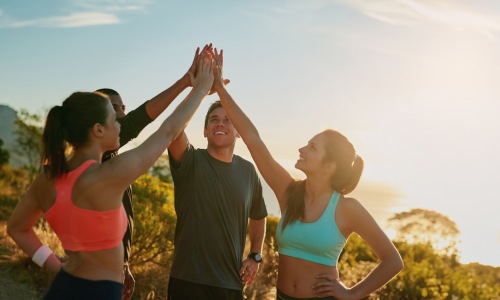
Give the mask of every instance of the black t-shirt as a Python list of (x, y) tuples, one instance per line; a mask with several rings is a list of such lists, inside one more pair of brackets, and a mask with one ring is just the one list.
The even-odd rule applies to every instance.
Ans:
[(170, 276), (179, 279), (201, 284), (231, 289), (242, 290), (243, 286), (239, 274), (239, 270), (242, 264), (249, 218), (257, 220), (267, 217), (267, 211), (263, 197), (261, 183), (254, 166), (249, 162), (234, 154), (232, 163), (221, 162), (209, 155), (206, 149), (195, 149), (190, 145), (181, 162), (177, 163), (170, 161), (171, 170), (174, 183), (175, 205), (177, 220), (174, 243), (175, 247), (173, 263)]

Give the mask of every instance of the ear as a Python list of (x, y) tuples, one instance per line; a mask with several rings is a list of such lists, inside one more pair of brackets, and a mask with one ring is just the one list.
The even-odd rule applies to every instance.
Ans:
[(205, 127), (203, 130), (203, 134), (206, 139), (207, 136), (207, 130)]
[(241, 137), (238, 131), (235, 130), (236, 134), (236, 138), (241, 138)]
[(93, 136), (101, 138), (104, 134), (104, 129), (102, 125), (98, 123), (97, 123), (95, 124), (94, 124), (91, 130)]
[(336, 163), (335, 161), (325, 162), (325, 172), (326, 172), (331, 175), (335, 174), (336, 170)]

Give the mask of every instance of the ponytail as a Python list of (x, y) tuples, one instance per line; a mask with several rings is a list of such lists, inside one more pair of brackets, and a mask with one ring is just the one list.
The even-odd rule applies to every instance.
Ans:
[(65, 128), (63, 119), (64, 109), (62, 106), (54, 106), (49, 112), (46, 121), (42, 139), (43, 145), (43, 150), (41, 159), (42, 166), (45, 166), (44, 171), (51, 178), (55, 178), (59, 177), (63, 174), (67, 173), (67, 169), (65, 153), (66, 148), (65, 143)]
[(68, 173), (68, 168), (66, 162), (66, 143), (70, 144), (75, 150), (87, 144), (89, 137), (89, 132), (94, 124), (106, 124), (106, 120), (108, 113), (109, 100), (104, 94), (96, 92), (75, 92), (66, 99), (61, 106), (56, 106), (51, 109), (48, 114), (43, 134), (43, 141), (42, 164), (45, 166), (44, 171), (50, 178), (56, 178)]
[(360, 179), (364, 166), (364, 162), (362, 158), (356, 154), (354, 147), (350, 141), (343, 135), (337, 131), (330, 129), (321, 132), (326, 136), (325, 141), (325, 153), (324, 161), (328, 162), (331, 161), (335, 162), (336, 168), (334, 173), (331, 178), (331, 184), (333, 189), (343, 195), (348, 194), (354, 190)]
[(363, 159), (359, 156), (355, 154), (355, 157), (351, 167), (350, 174), (350, 175), (346, 181), (342, 184), (336, 188), (337, 191), (343, 195), (344, 195), (348, 194), (354, 190), (359, 182), (362, 173), (364, 168), (364, 163)]

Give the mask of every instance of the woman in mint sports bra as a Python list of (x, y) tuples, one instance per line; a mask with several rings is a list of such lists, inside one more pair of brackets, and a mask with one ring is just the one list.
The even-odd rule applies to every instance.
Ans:
[[(339, 132), (332, 130), (326, 130), (316, 135), (303, 147), (299, 149), (299, 158), (294, 166), (306, 175), (306, 180), (296, 180), (273, 158), (252, 122), (236, 104), (225, 88), (221, 73), (216, 71), (214, 85), (224, 109), (250, 151), (252, 157), (264, 179), (273, 190), (279, 202), (282, 215), (277, 231), (279, 250), (279, 265), (277, 285), (277, 299), (360, 299), (379, 289), (395, 276), (403, 268), (403, 262), (396, 248), (365, 208), (356, 199), (343, 197), (356, 187), (363, 169), (363, 160), (357, 155), (351, 143)], [(352, 287), (347, 287), (343, 284), (336, 267), (340, 253), (349, 235), (354, 232), (360, 235), (372, 249), (380, 261), (370, 274)], [(217, 63), (222, 63), (222, 55), (215, 52)]]
[[(118, 149), (120, 127), (110, 101), (103, 93), (75, 92), (64, 101), (62, 105), (53, 107), (49, 112), (44, 129), (42, 162), (45, 169), (33, 182), (25, 196), (19, 201), (8, 222), (8, 232), (19, 246), (41, 267), (46, 267), (58, 273), (44, 299), (93, 299), (114, 300), (122, 299), (123, 281), (123, 247), (122, 240), (127, 224), (122, 198), (125, 189), (149, 169), (175, 138), (182, 132), (202, 100), (209, 92), (213, 83), (213, 62), (210, 52), (205, 51), (197, 57), (197, 73), (193, 80), (193, 89), (178, 107), (148, 139), (135, 149), (128, 151), (105, 163), (100, 163), (104, 151)], [(32, 228), (43, 213), (69, 256), (66, 263), (61, 263), (47, 246), (42, 244)], [(65, 143), (70, 144), (74, 150), (69, 160), (65, 155)]]

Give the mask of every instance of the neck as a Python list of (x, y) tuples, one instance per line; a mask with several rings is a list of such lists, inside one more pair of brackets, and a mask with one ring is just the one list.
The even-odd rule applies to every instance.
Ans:
[(88, 160), (95, 160), (100, 163), (103, 155), (105, 153), (101, 149), (93, 147), (82, 147), (82, 148), (75, 150), (73, 154), (69, 160), (68, 163), (69, 166), (74, 168), (80, 165), (84, 162)]
[(312, 203), (313, 201), (314, 203), (316, 199), (330, 198), (334, 191), (330, 184), (327, 180), (312, 180), (308, 177), (305, 184), (305, 196), (307, 200), (308, 201)]
[(207, 152), (214, 158), (223, 162), (227, 162), (228, 163), (232, 162), (234, 150), (234, 146), (221, 148), (211, 147), (210, 144), (207, 148)]

